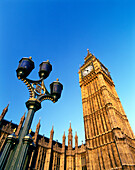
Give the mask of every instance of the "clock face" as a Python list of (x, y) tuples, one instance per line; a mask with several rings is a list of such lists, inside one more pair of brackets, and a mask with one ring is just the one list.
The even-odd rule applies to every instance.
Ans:
[(82, 71), (82, 75), (85, 76), (89, 74), (93, 69), (93, 67), (94, 66), (90, 65), (88, 66)]

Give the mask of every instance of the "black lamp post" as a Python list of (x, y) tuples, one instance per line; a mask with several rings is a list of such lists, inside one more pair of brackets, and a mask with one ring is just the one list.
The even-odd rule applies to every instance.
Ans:
[[(31, 57), (28, 58), (23, 58), (19, 61), (19, 65), (16, 71), (18, 79), (21, 79), (27, 86), (30, 94), (30, 98), (29, 99), (26, 103), (26, 107), (28, 108), (28, 113), (25, 121), (24, 126), (19, 136), (19, 142), (16, 147), (13, 155), (11, 156), (13, 157), (11, 162), (10, 163), (10, 169), (7, 165), (6, 167), (8, 167), (6, 169), (14, 170), (18, 170), (23, 169), (24, 163), (25, 165), (25, 160), (27, 155), (23, 152), (25, 152), (24, 149), (25, 148), (29, 149), (27, 148), (31, 145), (28, 144), (31, 142), (25, 142), (23, 141), (27, 141), (25, 135), (26, 137), (28, 133), (31, 126), (34, 115), (35, 112), (41, 108), (41, 102), (44, 100), (50, 100), (54, 102), (54, 103), (57, 102), (61, 95), (62, 89), (63, 91), (63, 86), (59, 81), (58, 79), (52, 83), (50, 85), (50, 94), (47, 90), (44, 84), (44, 79), (46, 79), (49, 75), (52, 70), (52, 66), (48, 60), (40, 64), (39, 74), (40, 80), (34, 81), (27, 78), (27, 77), (34, 68), (34, 62), (33, 62)], [(24, 153), (23, 156), (22, 158), (22, 153)], [(5, 164), (9, 164), (8, 162)]]

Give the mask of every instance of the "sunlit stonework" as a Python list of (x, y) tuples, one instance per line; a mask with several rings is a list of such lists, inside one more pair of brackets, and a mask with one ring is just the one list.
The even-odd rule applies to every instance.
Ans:
[[(85, 131), (85, 143), (79, 146), (78, 145), (78, 139), (77, 132), (74, 134), (72, 134), (71, 122), (69, 127), (67, 141), (68, 139), (68, 146), (66, 146), (66, 137), (64, 132), (62, 139), (62, 143), (53, 140), (54, 131), (52, 126), (50, 133), (50, 139), (44, 136), (40, 135), (39, 136), (40, 122), (37, 124), (36, 131), (31, 133), (33, 141), (36, 147), (31, 153), (32, 154), (27, 155), (27, 160), (25, 164), (25, 169), (31, 169), (36, 170), (40, 169), (47, 170), (87, 170), (117, 170), (115, 169), (135, 170), (135, 137), (129, 123), (126, 115), (124, 111), (119, 98), (115, 89), (115, 85), (107, 68), (88, 50), (88, 54), (85, 58), (84, 64), (80, 67), (79, 74), (79, 81), (81, 89), (83, 110), (84, 125)], [(25, 117), (25, 113), (22, 117), (18, 126), (13, 123), (3, 119), (8, 109), (8, 105), (3, 111), (0, 117), (0, 124), (1, 128), (0, 133), (0, 152), (2, 152), (8, 135), (14, 132), (16, 136), (18, 136), (22, 128)], [(38, 94), (44, 93), (45, 89), (44, 84), (37, 84), (34, 91)], [(73, 147), (73, 136), (75, 136), (75, 147)], [(16, 132), (15, 133), (14, 128), (17, 128)]]

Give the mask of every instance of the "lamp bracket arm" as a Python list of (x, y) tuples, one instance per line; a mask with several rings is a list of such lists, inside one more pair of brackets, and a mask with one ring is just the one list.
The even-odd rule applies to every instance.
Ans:
[(26, 78), (25, 77), (26, 81), (27, 81), (31, 83), (38, 84), (36, 83), (40, 83), (45, 79), (42, 78), (38, 80), (33, 80)]
[(42, 77), (41, 79), (36, 81), (26, 78), (25, 79), (21, 79), (27, 86), (30, 94), (30, 98), (33, 98), (31, 97), (35, 98), (37, 95), (37, 99), (39, 96), (42, 96), (46, 94), (50, 94), (46, 88), (44, 84), (44, 80)]
[(53, 95), (49, 94), (44, 94), (46, 95), (38, 96), (37, 98), (38, 100), (42, 102), (42, 101), (46, 100), (50, 100), (54, 103), (57, 101)]

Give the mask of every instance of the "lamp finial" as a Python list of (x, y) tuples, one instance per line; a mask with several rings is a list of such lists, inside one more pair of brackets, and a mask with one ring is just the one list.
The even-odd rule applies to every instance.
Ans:
[(32, 130), (32, 129), (30, 129), (29, 132), (30, 135)]
[(12, 131), (15, 133), (16, 132), (16, 128)]

